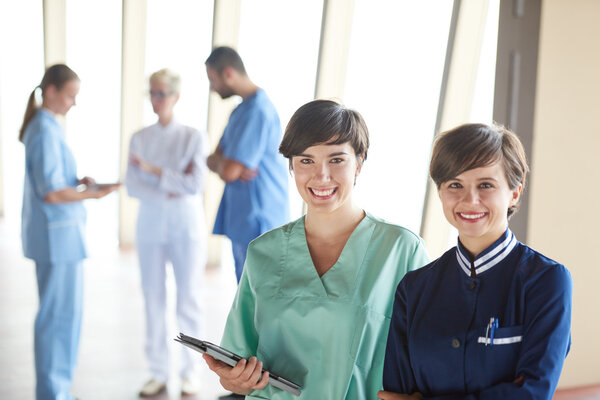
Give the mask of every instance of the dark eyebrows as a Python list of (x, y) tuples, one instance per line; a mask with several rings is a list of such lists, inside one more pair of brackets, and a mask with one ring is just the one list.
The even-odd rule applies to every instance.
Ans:
[[(482, 178), (477, 178), (477, 181), (493, 181), (497, 182), (498, 181), (496, 178), (492, 177), (480, 177)], [(453, 181), (458, 181), (460, 182), (464, 180), (458, 177), (454, 177), (452, 178), (447, 180), (446, 182)]]
[(334, 152), (336, 153), (332, 153), (327, 156), (332, 157), (343, 155), (348, 155), (348, 153), (344, 152)]
[[(348, 155), (348, 153), (344, 152), (336, 152), (328, 155), (328, 157), (334, 157), (342, 155)], [(304, 153), (296, 155), (296, 157), (303, 157), (310, 158), (314, 158), (314, 156), (309, 154), (305, 154)]]

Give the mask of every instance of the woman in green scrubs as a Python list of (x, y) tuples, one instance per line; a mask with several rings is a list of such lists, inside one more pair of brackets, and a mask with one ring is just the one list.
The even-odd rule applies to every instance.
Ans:
[(302, 218), (264, 234), (249, 245), (243, 274), (227, 322), (221, 345), (245, 358), (234, 369), (205, 355), (209, 367), (218, 374), (224, 388), (252, 399), (294, 399), (293, 395), (268, 384), (268, 372), (261, 373), (262, 368), (301, 385), (301, 399), (373, 399), (381, 387), (383, 363), (395, 289), (405, 273), (426, 264), (428, 259), (422, 240), (409, 230), (383, 221), (360, 208), (353, 202), (353, 189), (366, 157), (369, 144), (368, 130), (360, 114), (332, 101), (316, 100), (298, 108), (287, 126), (279, 151), (288, 159), (299, 192), (307, 206), (307, 213)]

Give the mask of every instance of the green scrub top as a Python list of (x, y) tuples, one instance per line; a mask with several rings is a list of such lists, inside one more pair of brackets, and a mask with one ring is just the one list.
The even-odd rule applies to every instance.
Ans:
[[(301, 399), (373, 399), (382, 387), (383, 364), (395, 290), (405, 273), (429, 263), (423, 240), (407, 229), (383, 221), (367, 213), (349, 238), (338, 260), (323, 276), (319, 277), (311, 258), (307, 244), (304, 226), (304, 217), (264, 234), (249, 245), (244, 271), (227, 321), (222, 342), (224, 347), (246, 358), (255, 355), (263, 362), (264, 368), (302, 386)], [(269, 385), (264, 389), (253, 392), (247, 399), (298, 399), (293, 395)]]

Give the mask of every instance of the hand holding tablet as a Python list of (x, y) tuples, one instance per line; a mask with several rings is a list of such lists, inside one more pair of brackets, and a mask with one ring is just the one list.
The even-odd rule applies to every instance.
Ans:
[[(175, 340), (190, 348), (207, 355), (232, 367), (236, 367), (243, 358), (238, 355), (209, 342), (199, 340), (181, 333)], [(299, 396), (301, 392), (300, 386), (284, 378), (269, 372), (268, 375), (268, 383), (275, 387), (286, 391), (296, 396)], [(262, 374), (256, 379), (257, 383), (261, 383), (266, 371), (262, 368)], [(258, 364), (259, 362), (255, 360), (247, 361), (248, 365)]]
[(121, 184), (118, 182), (114, 183), (106, 183), (94, 184), (87, 187), (87, 190), (98, 191), (111, 190), (116, 190)]
[(77, 185), (76, 190), (80, 192), (85, 191), (92, 191), (96, 192), (105, 191), (113, 191), (119, 188), (121, 184), (119, 181), (114, 183), (91, 183), (89, 184), (81, 183)]

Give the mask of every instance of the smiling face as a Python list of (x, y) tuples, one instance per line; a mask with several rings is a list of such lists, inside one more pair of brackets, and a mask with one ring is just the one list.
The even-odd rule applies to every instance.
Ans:
[(519, 185), (514, 191), (509, 188), (502, 162), (498, 161), (488, 166), (471, 169), (454, 178), (442, 183), (438, 190), (446, 219), (458, 230), (461, 243), (475, 256), (488, 247), (504, 233), (508, 225), (507, 210), (517, 203), (523, 186)]
[(315, 212), (330, 213), (352, 207), (352, 195), (355, 179), (360, 171), (360, 166), (354, 150), (348, 142), (341, 144), (320, 144), (309, 147), (299, 155), (292, 157), (292, 167), (297, 188), (301, 196), (306, 203), (309, 212)]

